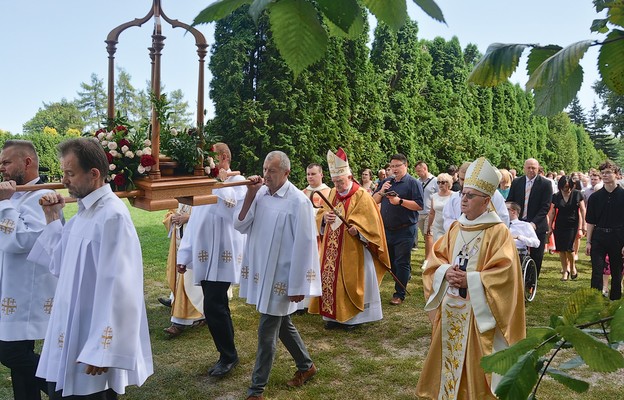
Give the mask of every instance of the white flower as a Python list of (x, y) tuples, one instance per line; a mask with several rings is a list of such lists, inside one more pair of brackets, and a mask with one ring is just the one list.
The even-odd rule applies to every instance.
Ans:
[(111, 132), (113, 131), (109, 132), (106, 134), (106, 138), (109, 140), (111, 140), (113, 137), (113, 132)]
[(148, 139), (147, 138), (144, 142), (144, 146), (151, 146), (151, 141)]
[(109, 170), (112, 171), (116, 169), (116, 165), (114, 164), (109, 164)]
[(97, 135), (98, 140), (102, 141), (106, 136), (106, 133), (104, 132), (102, 132)]
[(210, 175), (211, 171), (210, 167), (206, 166), (205, 169), (205, 173), (208, 175)]
[(117, 157), (118, 153), (116, 150), (110, 150), (109, 152), (112, 157)]
[(130, 150), (129, 149), (127, 145), (124, 145), (123, 147), (122, 145), (121, 152), (125, 154), (126, 153)]
[(104, 140), (101, 142), (102, 146), (107, 147), (107, 146), (109, 142), (106, 140)]
[(112, 174), (106, 178), (106, 182), (110, 182), (110, 181), (114, 180), (114, 179), (116, 176), (116, 174)]
[(134, 153), (131, 151), (126, 151), (124, 154), (124, 156), (131, 159), (134, 158)]
[(208, 163), (210, 168), (213, 169), (216, 167), (216, 166), (212, 157), (208, 157)]
[(172, 136), (177, 136), (178, 134), (177, 130), (175, 128), (171, 128), (171, 130), (170, 131)]
[(145, 168), (146, 173), (147, 172), (151, 171), (152, 167), (150, 166), (146, 167)]
[(143, 154), (147, 155), (151, 155), (152, 153), (152, 149), (148, 147), (147, 147), (143, 149)]
[(141, 150), (137, 150), (135, 154), (137, 157), (141, 157), (143, 155), (143, 151)]
[(112, 141), (108, 143), (107, 147), (111, 150), (116, 150), (118, 146), (116, 142)]
[(145, 173), (146, 171), (145, 167), (142, 166), (144, 165), (139, 164), (137, 168), (137, 171), (141, 174)]

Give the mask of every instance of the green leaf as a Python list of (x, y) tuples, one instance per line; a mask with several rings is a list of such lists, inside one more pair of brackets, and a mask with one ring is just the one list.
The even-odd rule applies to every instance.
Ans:
[(276, 0), (253, 0), (253, 2), (249, 8), (249, 13), (254, 21), (256, 23), (257, 23), (262, 12), (267, 8), (268, 4), (273, 2)]
[(590, 30), (592, 32), (603, 33), (603, 34), (609, 31), (609, 29), (607, 25), (608, 19), (595, 19), (592, 23)]
[(624, 341), (624, 307), (620, 307), (615, 313), (612, 321), (611, 322), (611, 330), (610, 341), (615, 342)]
[(506, 81), (513, 73), (517, 67), (522, 53), (527, 46), (520, 44), (511, 44), (493, 43), (488, 48), (485, 54), (477, 64), (468, 78), (468, 82), (484, 86), (495, 86)]
[(583, 357), (577, 356), (573, 358), (572, 359), (560, 364), (558, 369), (564, 370), (571, 369), (579, 367), (583, 365), (585, 365), (585, 363), (582, 358)]
[(549, 327), (553, 328), (553, 329), (559, 326), (564, 324), (564, 322), (561, 316), (551, 315), (550, 318), (550, 322)]
[(537, 357), (535, 352), (529, 352), (521, 357), (518, 361), (504, 376), (497, 387), (495, 392), (498, 397), (502, 399), (527, 399), (538, 379), (538, 373), (536, 369)]
[(555, 54), (563, 48), (556, 45), (549, 45), (547, 46), (539, 46), (535, 47), (530, 50), (527, 62), (527, 72), (529, 76), (547, 59)]
[(252, 3), (252, 0), (220, 0), (203, 9), (195, 18), (192, 24), (194, 26), (209, 23), (224, 18), (243, 5), (247, 5)]
[(362, 0), (363, 4), (375, 15), (377, 19), (385, 23), (392, 29), (396, 31), (403, 25), (407, 17), (407, 5), (406, 0)]
[(586, 392), (589, 388), (589, 383), (575, 378), (572, 376), (556, 369), (550, 369), (546, 370), (548, 375), (558, 382), (561, 383), (572, 390), (578, 393)]
[(482, 357), (480, 364), (485, 371), (490, 372), (494, 372), (504, 376), (516, 363), (518, 359), (530, 351), (534, 351), (537, 346), (542, 342), (539, 338), (526, 338), (503, 350), (498, 351), (486, 356)]
[(570, 325), (580, 324), (589, 322), (599, 320), (601, 312), (604, 306), (604, 298), (599, 290), (588, 288), (584, 288), (576, 291), (568, 298), (563, 314), (564, 322)]
[(326, 51), (327, 43), (327, 34), (321, 25), (316, 10), (312, 4), (304, 0), (282, 0), (273, 4), (269, 10), (270, 21), (274, 40), (281, 55), (296, 76), (308, 66), (321, 59)]
[(362, 14), (358, 14), (347, 32), (345, 32), (339, 27), (325, 17), (324, 20), (327, 26), (330, 36), (334, 36), (346, 38), (351, 39), (355, 39), (361, 35), (364, 31), (364, 19)]
[(624, 356), (616, 350), (613, 349), (577, 328), (573, 326), (561, 326), (556, 329), (568, 342), (573, 344), (576, 351), (583, 359), (590, 369), (600, 372), (612, 372), (620, 368), (624, 368)]
[(598, 69), (606, 86), (618, 94), (624, 95), (624, 62), (621, 61), (624, 60), (624, 31), (614, 29), (607, 37), (600, 49), (598, 60)]
[(416, 4), (427, 14), (432, 18), (438, 21), (446, 23), (445, 19), (444, 19), (442, 11), (438, 6), (433, 0), (413, 0), (415, 4)]
[(526, 86), (528, 90), (533, 90), (535, 98), (535, 113), (541, 115), (553, 115), (564, 109), (574, 98), (581, 87), (583, 75), (579, 62), (591, 44), (591, 40), (585, 40), (573, 44), (563, 49), (552, 56), (545, 61), (531, 74)]
[(609, 22), (620, 27), (624, 26), (624, 2), (615, 2), (610, 5), (610, 8), (608, 14), (607, 13)]
[(320, 9), (324, 16), (345, 33), (348, 33), (357, 16), (361, 14), (361, 10), (359, 5), (356, 0), (343, 0), (339, 1), (333, 0), (317, 0)]

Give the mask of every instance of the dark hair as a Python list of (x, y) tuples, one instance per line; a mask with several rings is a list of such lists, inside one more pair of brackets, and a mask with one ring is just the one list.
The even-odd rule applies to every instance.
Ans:
[(558, 182), (557, 186), (560, 191), (566, 186), (566, 184), (572, 189), (576, 188), (575, 187), (575, 183), (570, 176), (562, 175), (564, 176), (561, 176)]
[(322, 166), (318, 163), (310, 163), (306, 168), (306, 169), (310, 169), (316, 167), (317, 167), (322, 174), (323, 170)]
[(516, 213), (520, 214), (521, 208), (521, 207), (518, 203), (510, 201), (506, 202), (506, 205), (513, 209)]
[(456, 165), (452, 164), (448, 166), (446, 172), (447, 173), (452, 176), (458, 172), (458, 168)]
[(20, 157), (27, 155), (31, 157), (36, 163), (37, 166), (39, 162), (37, 153), (32, 141), (24, 140), (13, 139), (5, 141), (3, 146), (3, 150), (11, 147), (15, 147), (19, 153)]
[(607, 160), (598, 167), (599, 171), (601, 171), (601, 172), (606, 169), (611, 169), (615, 174), (619, 174), (620, 173), (620, 169), (616, 164), (609, 160)]
[(58, 146), (60, 156), (62, 157), (72, 152), (78, 160), (79, 167), (85, 172), (89, 172), (92, 168), (96, 168), (100, 173), (101, 180), (105, 180), (108, 173), (109, 167), (108, 160), (102, 146), (98, 143), (97, 139), (91, 138), (73, 138), (60, 143)]
[(406, 156), (400, 153), (399, 153), (392, 155), (390, 158), (390, 160), (397, 160), (403, 163), (403, 164), (407, 164), (407, 160)]

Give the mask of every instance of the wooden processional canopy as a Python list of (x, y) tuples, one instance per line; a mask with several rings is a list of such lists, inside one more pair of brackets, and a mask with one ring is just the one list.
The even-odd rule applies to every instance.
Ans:
[[(152, 107), (151, 128), (152, 155), (156, 163), (147, 177), (135, 180), (136, 190), (124, 192), (116, 192), (118, 196), (128, 198), (133, 206), (149, 211), (163, 210), (177, 207), (178, 203), (197, 205), (216, 203), (217, 198), (211, 190), (223, 187), (248, 184), (249, 181), (236, 182), (231, 184), (219, 182), (204, 175), (203, 160), (195, 167), (193, 175), (161, 177), (159, 154), (160, 154), (160, 123), (154, 107)], [(115, 70), (114, 66), (115, 54), (120, 34), (130, 27), (139, 27), (151, 19), (154, 18), (154, 27), (152, 35), (152, 46), (148, 49), (151, 60), (151, 90), (156, 98), (160, 98), (161, 78), (161, 55), (166, 37), (162, 35), (161, 19), (168, 23), (174, 28), (182, 28), (191, 33), (195, 39), (199, 61), (197, 107), (197, 124), (198, 132), (202, 132), (204, 127), (204, 68), (208, 45), (203, 34), (190, 25), (168, 18), (161, 9), (161, 0), (153, 0), (152, 9), (142, 18), (133, 20), (120, 25), (109, 32), (106, 40), (108, 55), (108, 102), (107, 113), (110, 122), (115, 118), (114, 77)], [(59, 189), (65, 187), (61, 184), (18, 186), (18, 190), (25, 191), (44, 189)], [(198, 147), (204, 148), (203, 135), (198, 135)], [(65, 199), (69, 202), (73, 199)]]

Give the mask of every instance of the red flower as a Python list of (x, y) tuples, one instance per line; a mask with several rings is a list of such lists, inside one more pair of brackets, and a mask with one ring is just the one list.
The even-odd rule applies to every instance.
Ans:
[(123, 138), (120, 141), (119, 139), (118, 145), (119, 147), (128, 146), (130, 147), (130, 143), (127, 139)]
[(117, 174), (114, 179), (113, 181), (114, 183), (117, 187), (121, 187), (125, 185), (126, 183), (126, 177), (122, 174)]
[(111, 164), (113, 161), (113, 156), (108, 152), (105, 153), (109, 164)]
[(98, 130), (94, 133), (94, 136), (96, 136), (100, 134), (101, 133), (107, 133), (107, 130), (104, 128), (102, 128)]
[(125, 126), (121, 125), (117, 126), (113, 129), (113, 132), (117, 133), (115, 132), (127, 131), (127, 128)]
[(141, 158), (140, 162), (143, 167), (149, 167), (155, 165), (155, 159), (150, 155), (142, 155)]

